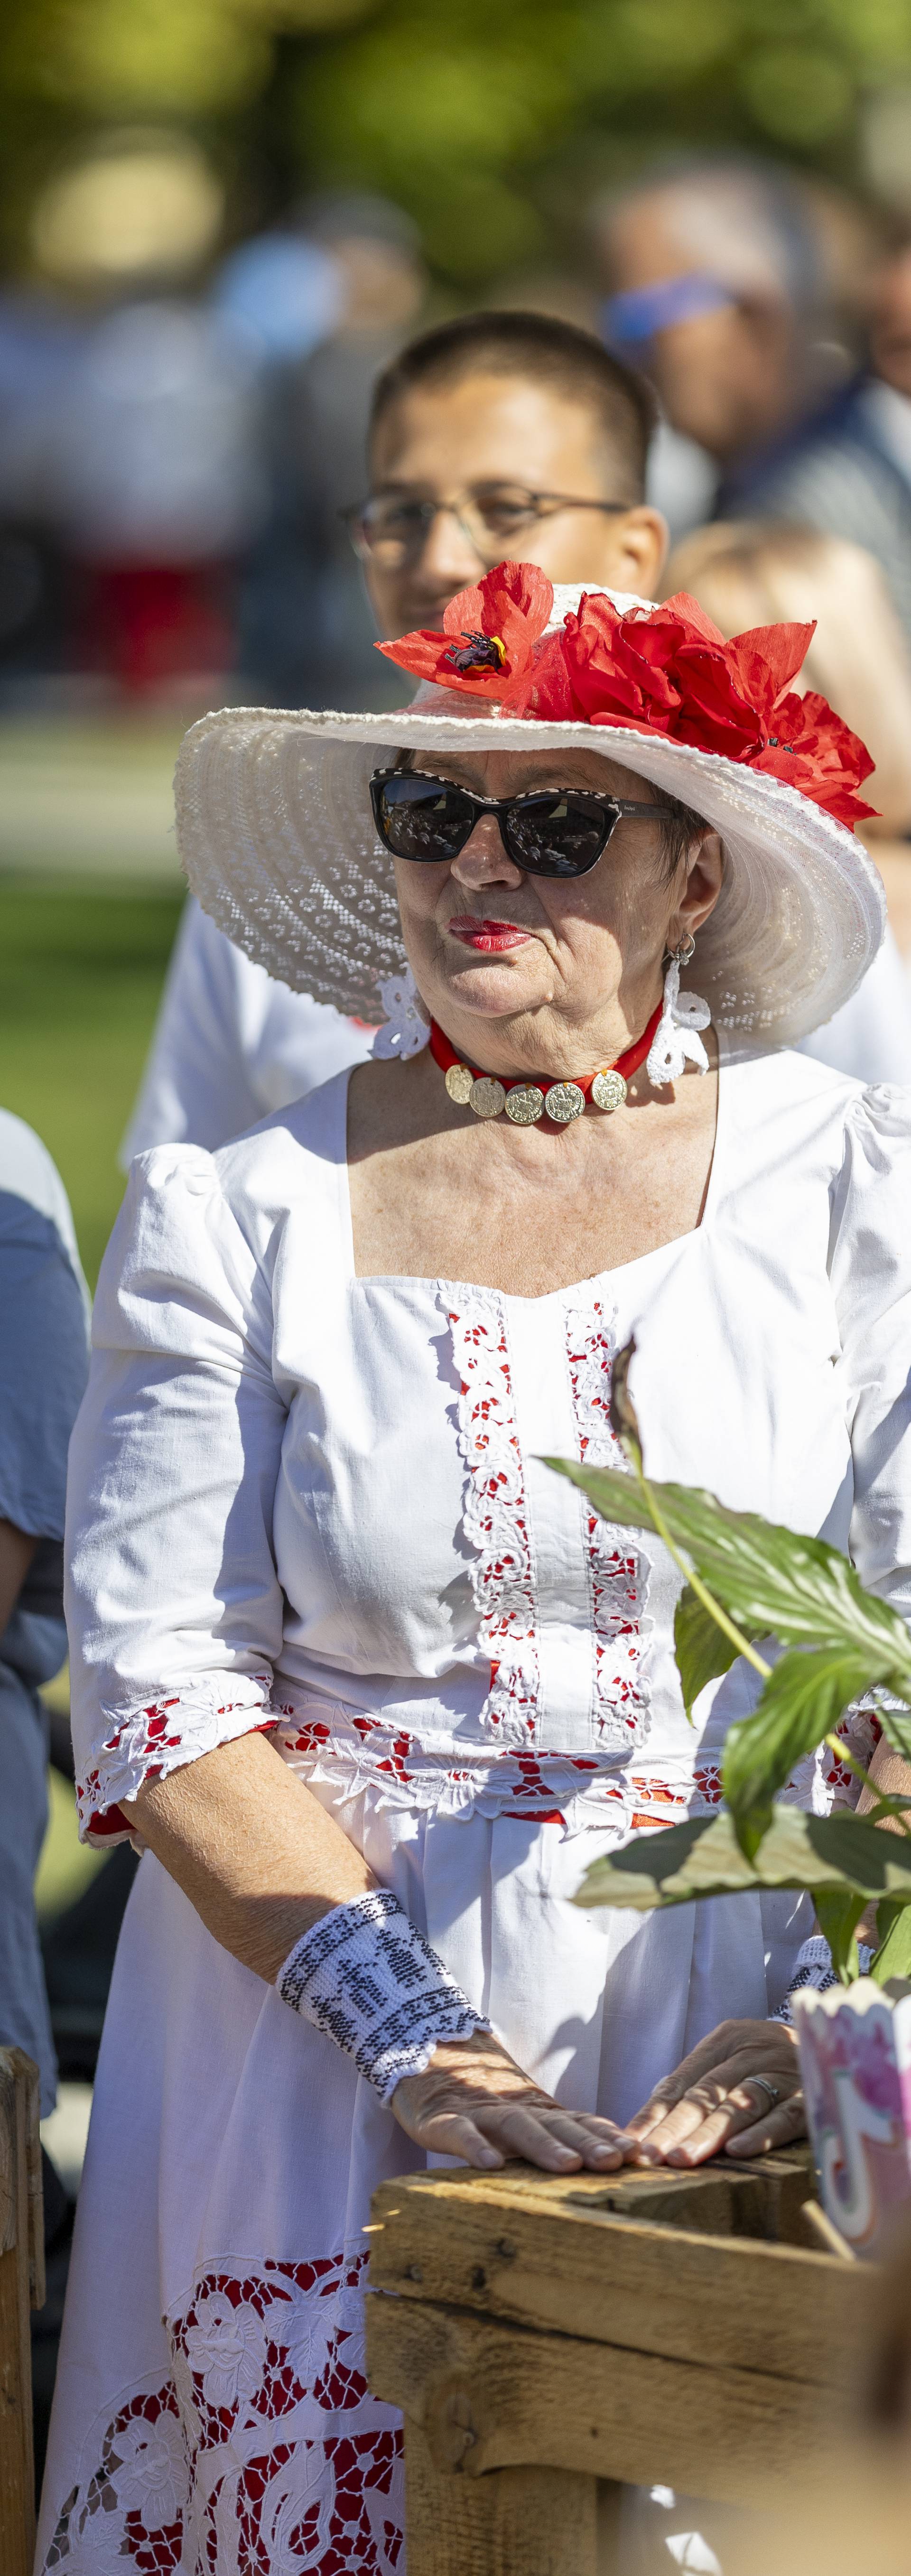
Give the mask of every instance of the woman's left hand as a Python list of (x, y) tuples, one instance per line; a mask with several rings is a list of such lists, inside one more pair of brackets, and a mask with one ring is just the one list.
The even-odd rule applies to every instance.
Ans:
[[(717, 2026), (654, 2091), (646, 2105), (624, 2125), (624, 2137), (637, 2142), (626, 2150), (626, 2161), (639, 2166), (661, 2163), (685, 2167), (697, 2165), (724, 2150), (732, 2157), (757, 2156), (805, 2134), (806, 2124), (796, 2040), (791, 2028), (771, 2020), (729, 2020)], [(776, 2087), (778, 2098), (774, 2102), (768, 2087)]]

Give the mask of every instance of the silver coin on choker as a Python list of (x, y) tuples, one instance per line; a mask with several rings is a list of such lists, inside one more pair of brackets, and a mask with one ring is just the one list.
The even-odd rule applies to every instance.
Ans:
[(448, 1095), (457, 1105), (467, 1105), (470, 1101), (475, 1078), (470, 1067), (463, 1063), (458, 1062), (451, 1065), (445, 1073), (445, 1087)]
[(566, 1124), (583, 1114), (586, 1106), (584, 1093), (579, 1085), (571, 1081), (552, 1084), (545, 1094), (544, 1106), (546, 1113), (553, 1122), (561, 1125)]
[(545, 1093), (535, 1084), (517, 1084), (506, 1093), (505, 1107), (506, 1115), (513, 1123), (523, 1126), (538, 1122), (544, 1111), (545, 1103)]
[(506, 1088), (497, 1078), (483, 1075), (473, 1080), (469, 1098), (470, 1107), (479, 1118), (486, 1119), (498, 1116), (504, 1108), (506, 1101)]
[(623, 1076), (612, 1068), (600, 1071), (594, 1078), (591, 1087), (591, 1099), (600, 1110), (610, 1113), (623, 1105), (627, 1097), (627, 1084)]

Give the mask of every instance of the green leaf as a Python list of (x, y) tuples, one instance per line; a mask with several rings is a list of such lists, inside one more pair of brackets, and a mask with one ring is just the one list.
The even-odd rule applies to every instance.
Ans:
[(585, 1908), (604, 1905), (646, 1911), (699, 1898), (767, 1887), (792, 1887), (815, 1892), (830, 1889), (843, 1898), (851, 1888), (865, 1897), (911, 1904), (911, 1842), (848, 1811), (817, 1818), (799, 1809), (779, 1804), (752, 1863), (738, 1842), (733, 1819), (725, 1809), (712, 1818), (695, 1818), (655, 1834), (641, 1835), (589, 1867), (574, 1902)]
[[(646, 1496), (646, 1489), (635, 1476), (625, 1469), (587, 1469), (578, 1462), (545, 1455), (542, 1463), (575, 1484), (586, 1493), (600, 1515), (609, 1522), (654, 1530), (654, 1517)], [(668, 1497), (689, 1498), (696, 1489), (657, 1484), (652, 1488), (663, 1511)], [(700, 1499), (715, 1510), (719, 1509), (711, 1495), (705, 1492)], [(672, 1512), (665, 1514), (672, 1524)]]
[(727, 1510), (708, 1492), (671, 1483), (653, 1485), (621, 1470), (585, 1468), (577, 1463), (550, 1457), (545, 1462), (580, 1487), (606, 1521), (645, 1528), (656, 1527), (649, 1496), (653, 1494), (670, 1534), (725, 1609), (749, 1637), (773, 1635), (784, 1644), (843, 1647), (864, 1658), (864, 1687), (883, 1681), (911, 1699), (911, 1639), (901, 1616), (876, 1595), (866, 1592), (847, 1557), (823, 1541), (768, 1522), (755, 1515)]
[(687, 1716), (691, 1719), (696, 1699), (709, 1682), (724, 1675), (737, 1658), (736, 1647), (687, 1584), (678, 1600), (674, 1626), (676, 1659), (680, 1676)]
[(855, 1892), (847, 1892), (843, 1895), (818, 1889), (815, 1896), (816, 1912), (822, 1934), (829, 1943), (834, 1967), (842, 1982), (847, 1983), (858, 1975), (859, 1967), (856, 1938), (856, 1927), (866, 1908), (866, 1898)]
[[(911, 1839), (850, 1810), (837, 1810), (826, 1817), (805, 1817), (807, 1836), (812, 1849), (825, 1854), (832, 1871), (840, 1869), (843, 1882), (878, 1900), (887, 1896), (906, 1904), (911, 1893)], [(790, 1811), (779, 1807), (776, 1816)]]
[(752, 1858), (770, 1824), (774, 1794), (787, 1783), (795, 1763), (814, 1749), (835, 1726), (845, 1707), (867, 1685), (868, 1657), (862, 1653), (792, 1648), (777, 1661), (752, 1715), (730, 1727), (724, 1748), (723, 1783), (725, 1798), (733, 1814), (742, 1848)]
[(895, 1900), (882, 1900), (877, 1909), (877, 1937), (879, 1945), (870, 1966), (870, 1975), (877, 1983), (884, 1984), (892, 1977), (911, 1979), (911, 1911)]
[(732, 1819), (724, 1811), (715, 1816), (691, 1819), (653, 1834), (635, 1836), (634, 1840), (589, 1866), (574, 1901), (579, 1906), (621, 1906), (644, 1912), (700, 1896), (753, 1889), (757, 1884), (755, 1872), (738, 1845)]

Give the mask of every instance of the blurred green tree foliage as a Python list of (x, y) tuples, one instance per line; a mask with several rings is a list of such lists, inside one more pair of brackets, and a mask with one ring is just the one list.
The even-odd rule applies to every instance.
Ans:
[(310, 0), (7, 0), (0, 37), (0, 120), (6, 176), (2, 223), (7, 261), (21, 262), (31, 202), (44, 174), (94, 133), (118, 125), (182, 124), (209, 144), (229, 179), (237, 231), (263, 220), (303, 186), (349, 184), (386, 191), (418, 218), (436, 272), (458, 290), (474, 290), (512, 265), (565, 250), (580, 199), (591, 187), (627, 173), (660, 146), (728, 146), (777, 153), (843, 181), (864, 175), (864, 120), (906, 89), (911, 146), (911, 0), (499, 0)]

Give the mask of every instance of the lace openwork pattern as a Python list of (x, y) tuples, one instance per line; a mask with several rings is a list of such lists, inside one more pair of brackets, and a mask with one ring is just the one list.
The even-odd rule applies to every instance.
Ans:
[(467, 1822), (477, 1816), (562, 1826), (568, 1832), (597, 1831), (620, 1843), (632, 1831), (647, 1830), (716, 1808), (721, 1798), (720, 1759), (699, 1755), (674, 1757), (635, 1769), (597, 1752), (575, 1755), (503, 1748), (471, 1752), (451, 1739), (431, 1744), (378, 1718), (313, 1703), (296, 1708), (287, 1704), (277, 1710), (276, 1745), (283, 1758), (306, 1782), (333, 1787), (346, 1801), (370, 1793), (381, 1807), (427, 1811)]
[(109, 1842), (126, 1837), (130, 1829), (119, 1811), (119, 1799), (134, 1797), (146, 1779), (161, 1777), (177, 1767), (272, 1720), (266, 1713), (273, 1679), (270, 1671), (247, 1676), (222, 1675), (215, 1681), (200, 1679), (183, 1683), (151, 1703), (116, 1717), (102, 1710), (101, 1723), (110, 1727), (84, 1776), (76, 1782), (77, 1813), (83, 1839)]
[[(722, 1755), (698, 1750), (635, 1765), (594, 1754), (494, 1751), (470, 1758), (452, 1741), (432, 1746), (378, 1718), (313, 1704), (277, 1710), (276, 1744), (284, 1759), (306, 1780), (333, 1786), (347, 1799), (373, 1792), (380, 1805), (430, 1811), (460, 1818), (510, 1816), (527, 1821), (562, 1824), (570, 1831), (608, 1831), (615, 1840), (713, 1811), (722, 1803)], [(855, 1774), (826, 1744), (797, 1764), (781, 1796), (820, 1816), (856, 1805), (859, 1789)], [(882, 1732), (873, 1707), (847, 1710), (833, 1731), (866, 1768)]]
[[(591, 1611), (595, 1740), (604, 1750), (623, 1751), (640, 1746), (648, 1727), (648, 1696), (645, 1672), (645, 1633), (651, 1624), (645, 1615), (649, 1568), (640, 1547), (632, 1547), (628, 1533), (603, 1521), (583, 1499)], [(610, 1425), (611, 1375), (616, 1339), (599, 1298), (567, 1308), (566, 1347), (581, 1460), (591, 1466), (623, 1469), (626, 1461)]]
[(521, 1452), (516, 1428), (505, 1318), (499, 1297), (463, 1287), (443, 1294), (461, 1302), (445, 1304), (460, 1383), (459, 1448), (468, 1475), (463, 1528), (478, 1557), (471, 1576), (483, 1645), (490, 1658), (490, 1686), (479, 1720), (486, 1732), (511, 1743), (525, 1746), (535, 1735), (539, 1701), (535, 1580)]
[(223, 2262), (200, 2272), (185, 2310), (170, 2322), (171, 2373), (126, 2396), (99, 2438), (86, 2475), (64, 2502), (41, 2576), (207, 2576), (397, 2576), (404, 2576), (401, 2437), (393, 2410), (369, 2396), (364, 2368), (362, 2275), (367, 2256), (340, 2254), (306, 2264)]

